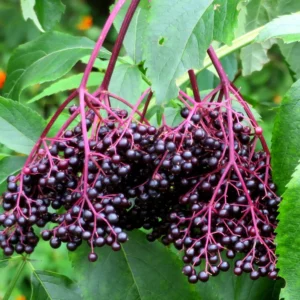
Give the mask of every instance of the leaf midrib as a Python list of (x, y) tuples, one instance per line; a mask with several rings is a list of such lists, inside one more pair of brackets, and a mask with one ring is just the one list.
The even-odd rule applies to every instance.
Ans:
[[(83, 50), (91, 50), (94, 48), (82, 47), (74, 47), (70, 48), (66, 48), (53, 52), (42, 57), (37, 60), (27, 68), (25, 69), (24, 70), (21, 76), (17, 79), (12, 87), (7, 94), (7, 97), (9, 97), (17, 83), (19, 82), (22, 77), (23, 79), (24, 74), (38, 63), (45, 59), (47, 59), (53, 55), (61, 52), (74, 50), (78, 49)], [(23, 69), (17, 69), (13, 71), (15, 72)], [(47, 53), (44, 51), (43, 51), (43, 52)]]
[(130, 272), (131, 276), (136, 287), (136, 289), (138, 293), (141, 300), (143, 299), (140, 292), (137, 282), (136, 282), (134, 274), (129, 262), (128, 259), (125, 249), (124, 250), (123, 245), (121, 248), (124, 255), (124, 257), (128, 266), (128, 268)]

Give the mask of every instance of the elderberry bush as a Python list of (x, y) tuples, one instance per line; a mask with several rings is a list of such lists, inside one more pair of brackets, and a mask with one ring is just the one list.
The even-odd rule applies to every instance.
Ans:
[[(15, 252), (31, 254), (40, 240), (36, 228), (41, 228), (41, 238), (46, 241), (55, 249), (66, 243), (68, 251), (75, 251), (85, 241), (91, 249), (88, 258), (92, 263), (98, 259), (95, 248), (107, 245), (114, 251), (121, 250), (121, 244), (128, 241), (127, 231), (143, 229), (149, 230), (147, 238), (150, 242), (158, 240), (167, 246), (171, 244), (182, 253), (183, 267), (182, 271), (190, 283), (205, 282), (211, 277), (231, 269), (237, 276), (247, 272), (253, 280), (266, 276), (276, 280), (277, 274), (274, 238), (277, 221), (277, 209), (281, 199), (277, 196), (270, 169), (270, 153), (259, 127), (248, 106), (236, 88), (228, 79), (212, 48), (207, 50), (220, 78), (220, 84), (202, 100), (193, 73), (189, 72), (194, 98), (180, 90), (178, 97), (183, 106), (181, 113), (183, 120), (178, 126), (170, 127), (163, 116), (162, 126), (152, 127), (145, 115), (153, 94), (149, 87), (133, 105), (125, 99), (111, 93), (108, 88), (121, 45), (138, 1), (132, 1), (118, 37), (101, 86), (92, 95), (86, 88), (86, 83), (104, 37), (100, 38), (88, 64), (81, 84), (58, 109), (32, 150), (20, 173), (7, 178), (7, 191), (2, 194), (2, 206), (5, 212), (0, 215), (0, 245), (5, 255), (10, 256)], [(70, 116), (52, 139), (46, 136), (59, 116), (68, 106)], [(128, 106), (127, 110), (111, 107), (112, 98)], [(80, 102), (76, 105), (70, 105), (75, 98)], [(110, 26), (105, 25), (104, 30), (107, 34)], [(143, 105), (143, 111), (138, 110)]]

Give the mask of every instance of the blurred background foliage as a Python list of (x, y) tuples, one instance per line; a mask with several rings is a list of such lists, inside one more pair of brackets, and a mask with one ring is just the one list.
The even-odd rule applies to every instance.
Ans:
[[(234, 53), (231, 59), (234, 63), (226, 64), (227, 73), (231, 74), (235, 82), (247, 100), (260, 114), (262, 118), (261, 125), (264, 130), (268, 143), (271, 144), (271, 136), (276, 108), (280, 103), (282, 98), (293, 82), (293, 77), (276, 44), (267, 52), (271, 62), (265, 64), (261, 71), (257, 71), (246, 77), (242, 76), (239, 53)], [(19, 0), (0, 0), (0, 97), (5, 80), (8, 60), (15, 48), (20, 45), (34, 39), (41, 34), (31, 20), (24, 21), (22, 14)], [(109, 12), (109, 7), (113, 1), (109, 0), (64, 0), (63, 3), (67, 6), (60, 22), (56, 25), (55, 30), (79, 36), (86, 36), (95, 41)], [(64, 246), (54, 251), (43, 241), (38, 246), (31, 258), (32, 267), (57, 272), (73, 279), (74, 275)], [(51, 116), (61, 102), (66, 97), (67, 93), (59, 93), (30, 104), (30, 107), (38, 112), (46, 119)], [(12, 299), (22, 300), (30, 299), (30, 270), (28, 264), (27, 269), (23, 272), (17, 286), (12, 295)], [(9, 266), (0, 265), (0, 300), (19, 260), (17, 256), (9, 262)], [(204, 70), (197, 76), (201, 90), (211, 89), (216, 83), (211, 72)], [(38, 84), (23, 92), (21, 102), (24, 103), (43, 90)], [(116, 31), (112, 30), (105, 45), (106, 49), (111, 49), (116, 36)], [(12, 151), (4, 147), (0, 142), (0, 160), (7, 154), (12, 154)], [(84, 65), (79, 63), (71, 72), (76, 73), (82, 72)], [(46, 83), (43, 88), (47, 87)]]

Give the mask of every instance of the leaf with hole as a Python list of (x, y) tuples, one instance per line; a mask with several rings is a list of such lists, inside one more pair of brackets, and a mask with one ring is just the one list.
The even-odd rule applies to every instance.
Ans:
[(211, 0), (189, 0), (185, 1), (177, 0), (175, 1), (162, 0), (158, 1), (152, 1), (148, 19), (148, 25), (146, 30), (144, 55), (146, 60), (145, 67), (158, 103), (163, 103), (177, 96), (178, 91), (175, 80), (185, 72), (191, 68), (200, 69), (203, 63), (204, 57), (213, 37), (213, 20), (214, 14)]

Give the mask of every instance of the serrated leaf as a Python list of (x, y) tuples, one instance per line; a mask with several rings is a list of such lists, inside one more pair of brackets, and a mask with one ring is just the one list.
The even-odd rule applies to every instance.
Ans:
[(300, 137), (299, 133), (300, 125), (300, 79), (297, 82), (293, 84), (291, 88), (284, 97), (275, 119), (272, 137), (272, 161), (273, 178), (278, 188), (279, 194), (282, 194), (285, 190), (286, 185), (290, 180), (292, 174), (298, 164), (300, 157)]
[(34, 111), (20, 103), (1, 97), (0, 98), (0, 142), (10, 149), (14, 150), (20, 153), (28, 154), (39, 137), (45, 125), (43, 118)]
[(27, 157), (21, 156), (11, 156), (3, 158), (0, 162), (0, 184), (1, 184), (6, 180), (9, 175), (13, 174), (18, 171), (22, 168), (25, 162)]
[[(77, 37), (58, 32), (49, 32), (30, 42), (20, 46), (16, 49), (9, 60), (7, 72), (8, 76), (4, 88), (4, 92), (5, 96), (14, 100), (19, 100), (22, 91), (27, 87), (38, 83), (42, 83), (56, 80), (66, 74), (80, 58), (89, 54), (90, 54), (94, 46), (94, 42), (84, 37)], [(104, 54), (108, 54), (106, 50)]]
[(268, 40), (267, 42), (261, 43), (257, 43), (251, 44), (241, 49), (241, 53), (242, 71), (243, 76), (247, 76), (254, 72), (255, 71), (260, 71), (263, 67), (265, 64), (269, 62), (269, 58), (267, 54), (267, 50), (273, 45)]
[(278, 258), (277, 266), (279, 269), (279, 275), (285, 279), (286, 283), (280, 295), (286, 300), (291, 300), (299, 298), (300, 282), (300, 254), (299, 250), (300, 246), (299, 223), (300, 217), (300, 198), (299, 194), (300, 188), (300, 165), (298, 165), (290, 181), (287, 185), (286, 190), (283, 195), (283, 199), (280, 205), (278, 218), (279, 222), (276, 232), (276, 245), (277, 243), (276, 251)]
[(21, 7), (23, 15), (25, 21), (29, 19), (31, 19), (38, 29), (42, 32), (44, 32), (44, 30), (41, 25), (36, 14), (35, 9), (34, 11), (35, 0), (21, 0)]
[(47, 31), (52, 29), (56, 24), (56, 23), (60, 21), (61, 17), (65, 10), (65, 6), (66, 5), (62, 4), (61, 0), (35, 0), (35, 5), (34, 9), (38, 18), (39, 22), (43, 28), (43, 29)]
[[(275, 17), (277, 16), (277, 12), (276, 8), (278, 0), (252, 0), (247, 4), (246, 11), (247, 11), (245, 21), (245, 32), (255, 29), (271, 21)], [(271, 40), (261, 44), (253, 44), (242, 48), (241, 52), (242, 72), (243, 76), (250, 75), (252, 72), (261, 70), (264, 64), (270, 61), (267, 55), (267, 51), (272, 45), (274, 41)]]
[(145, 234), (140, 231), (136, 231), (130, 233), (128, 242), (122, 246), (122, 250), (118, 252), (114, 252), (108, 247), (95, 250), (99, 257), (97, 262), (92, 264), (88, 262), (87, 258), (90, 248), (84, 245), (75, 252), (69, 255), (78, 276), (78, 284), (81, 288), (83, 295), (83, 299), (110, 299), (115, 300), (119, 299), (134, 300), (142, 299), (145, 300), (165, 300), (198, 299), (198, 295), (194, 290), (193, 286), (189, 285), (181, 272), (181, 265), (176, 256), (164, 246), (158, 242), (150, 243), (146, 240)]
[[(41, 99), (45, 97), (65, 91), (74, 89), (78, 87), (79, 86), (83, 76), (83, 73), (79, 73), (81, 74), (72, 75), (66, 78), (61, 79), (58, 81), (52, 84), (48, 87), (44, 89), (41, 93), (37, 95), (28, 101), (27, 103), (31, 103)], [(87, 87), (92, 87), (99, 86), (103, 79), (104, 75), (103, 73), (97, 72), (91, 72), (89, 78), (87, 85)]]
[(298, 42), (290, 44), (285, 44), (281, 41), (278, 42), (281, 51), (286, 60), (289, 65), (290, 69), (295, 73), (295, 78), (298, 79), (300, 78), (300, 62), (299, 58), (300, 48), (300, 42)]
[(146, 60), (144, 65), (147, 69), (147, 74), (152, 83), (152, 87), (155, 93), (158, 104), (177, 97), (178, 89), (174, 81), (190, 68), (200, 69), (202, 65), (207, 49), (212, 41), (213, 33), (213, 13), (212, 0), (188, 0), (184, 1), (178, 0), (174, 1), (164, 0), (151, 1), (151, 6), (148, 19), (148, 26), (146, 31), (144, 55)]
[(300, 13), (296, 13), (294, 14), (281, 16), (277, 18), (266, 24), (256, 39), (258, 42), (262, 42), (268, 40), (272, 38), (278, 38), (282, 39), (286, 43), (290, 43), (300, 41)]
[(214, 23), (214, 39), (227, 44), (231, 44), (232, 40), (235, 38), (234, 31), (237, 25), (238, 17), (238, 13), (237, 6), (240, 0), (215, 0), (214, 3), (215, 10)]
[[(111, 92), (117, 95), (126, 100), (130, 103), (134, 105), (137, 101), (143, 92), (146, 88), (146, 87), (138, 67), (134, 65), (128, 64), (119, 64), (114, 70), (110, 84), (109, 89)], [(112, 107), (116, 107), (128, 109), (128, 106), (117, 100), (111, 99)]]
[(63, 275), (52, 272), (46, 271), (33, 270), (32, 279), (31, 281), (32, 285), (32, 289), (31, 300), (78, 300), (82, 299), (79, 291), (75, 284), (67, 277)]
[(275, 17), (277, 16), (277, 11), (276, 9), (278, 0), (251, 0), (247, 5), (247, 11), (245, 28), (247, 32), (248, 31), (253, 30), (260, 26), (261, 26), (269, 22)]
[[(143, 50), (144, 36), (144, 32), (147, 26), (147, 16), (149, 8), (149, 4), (148, 0), (142, 0), (136, 10), (129, 27), (124, 40), (124, 46), (127, 53), (137, 65), (139, 63), (143, 60)], [(114, 26), (116, 27), (117, 31), (119, 31), (126, 13), (131, 2), (126, 2), (120, 11), (116, 18), (114, 22)]]

